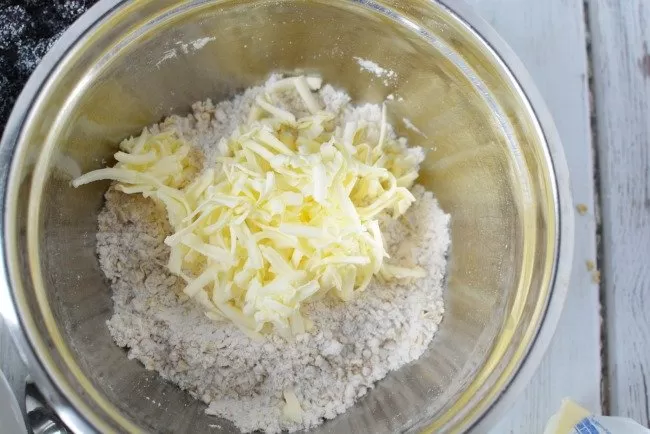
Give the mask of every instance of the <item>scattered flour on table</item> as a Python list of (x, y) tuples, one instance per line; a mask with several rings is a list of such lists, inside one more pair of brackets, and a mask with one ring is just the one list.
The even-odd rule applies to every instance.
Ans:
[[(348, 303), (326, 299), (306, 305), (304, 312), (315, 324), (313, 331), (299, 336), (291, 343), (273, 335), (263, 342), (251, 340), (231, 323), (209, 321), (201, 307), (182, 293), (184, 283), (166, 269), (169, 251), (163, 240), (171, 231), (163, 206), (140, 196), (126, 195), (111, 188), (106, 194), (106, 205), (99, 217), (98, 252), (101, 266), (113, 288), (114, 314), (107, 324), (117, 344), (129, 348), (129, 355), (208, 404), (207, 413), (232, 420), (243, 431), (263, 430), (267, 432), (292, 431), (313, 427), (344, 412), (390, 371), (397, 369), (422, 355), (436, 332), (444, 311), (442, 295), (449, 236), (449, 216), (442, 211), (431, 193), (417, 184), (412, 191), (417, 200), (404, 217), (398, 220), (384, 218), (381, 223), (391, 264), (422, 267), (427, 273), (426, 278), (409, 281), (381, 282), (377, 279), (356, 299)], [(256, 86), (231, 100), (214, 105), (210, 100), (193, 105), (194, 113), (186, 117), (172, 116), (152, 130), (175, 129), (205, 154), (207, 164), (213, 164), (218, 155), (217, 141), (245, 122), (254, 98), (265, 88)], [(375, 105), (350, 106), (347, 94), (326, 86), (319, 92), (326, 107), (346, 119), (379, 120), (382, 108)], [(301, 422), (287, 420), (281, 412), (285, 403), (283, 392), (294, 391), (303, 410)], [(289, 92), (281, 102), (297, 113), (304, 109)], [(379, 132), (371, 128), (369, 137), (378, 136)], [(422, 149), (415, 148), (409, 151), (421, 155)]]
[(36, 5), (39, 7), (29, 7), (29, 3), (6, 6), (0, 5), (0, 50), (7, 50), (14, 53), (13, 66), (28, 74), (35, 68), (42, 58), (69, 25), (88, 8), (89, 1), (73, 0), (58, 0), (49, 5)]
[(27, 13), (23, 7), (18, 5), (14, 5), (3, 8), (0, 8), (0, 17), (1, 21), (0, 28), (0, 49), (5, 50), (9, 49), (13, 44), (17, 44), (27, 28), (27, 22), (28, 20)]
[(0, 0), (0, 136), (3, 131), (4, 125), (19, 94), (30, 75), (45, 54), (68, 26), (96, 0)]

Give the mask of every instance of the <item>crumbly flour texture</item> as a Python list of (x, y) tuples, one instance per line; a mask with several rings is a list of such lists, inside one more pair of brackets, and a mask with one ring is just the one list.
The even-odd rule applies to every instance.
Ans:
[[(261, 430), (271, 433), (287, 430), (292, 431), (313, 427), (344, 412), (390, 371), (398, 369), (421, 356), (430, 343), (443, 316), (443, 283), (449, 242), (449, 216), (444, 213), (431, 193), (417, 184), (412, 191), (417, 200), (405, 216), (397, 220), (385, 218), (382, 223), (390, 264), (421, 267), (428, 273), (425, 278), (407, 281), (380, 282), (377, 278), (359, 297), (348, 303), (326, 299), (306, 305), (304, 312), (316, 325), (311, 332), (297, 336), (293, 343), (271, 335), (263, 342), (252, 340), (230, 323), (212, 321), (205, 316), (203, 308), (182, 294), (184, 283), (166, 269), (169, 251), (163, 240), (171, 231), (163, 206), (137, 195), (127, 195), (110, 188), (106, 195), (106, 205), (99, 217), (98, 252), (101, 266), (113, 288), (114, 314), (107, 324), (117, 344), (129, 349), (128, 355), (208, 404), (207, 413), (232, 420), (243, 432)], [(175, 129), (204, 153), (206, 166), (215, 162), (218, 140), (245, 122), (254, 99), (264, 88), (255, 86), (231, 100), (214, 105), (210, 100), (194, 104), (192, 114), (186, 117), (172, 116), (152, 130)], [(340, 114), (343, 119), (379, 120), (382, 108), (377, 105), (351, 106), (347, 95), (326, 85), (319, 93), (327, 109)], [(287, 420), (282, 411), (287, 389), (294, 392), (303, 411), (301, 422)], [(303, 110), (298, 98), (287, 93), (284, 104), (296, 114)], [(378, 131), (369, 131), (369, 136), (378, 135)]]

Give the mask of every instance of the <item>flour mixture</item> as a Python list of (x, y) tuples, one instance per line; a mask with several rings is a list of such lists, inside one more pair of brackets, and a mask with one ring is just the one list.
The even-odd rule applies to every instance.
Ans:
[[(103, 271), (113, 284), (114, 314), (107, 324), (117, 344), (129, 349), (128, 355), (208, 404), (207, 413), (232, 420), (244, 433), (259, 430), (271, 433), (307, 429), (343, 413), (390, 371), (395, 370), (420, 357), (429, 345), (443, 316), (443, 286), (449, 242), (449, 217), (439, 207), (432, 194), (419, 185), (411, 186), (408, 200), (396, 197), (393, 212), (384, 211), (373, 217), (381, 231), (385, 252), (367, 237), (371, 249), (379, 248), (377, 269), (389, 270), (376, 273), (365, 287), (352, 278), (353, 298), (333, 273), (332, 294), (304, 297), (299, 314), (278, 303), (242, 306), (241, 313), (221, 312), (213, 303), (223, 307), (215, 288), (224, 283), (217, 271), (209, 275), (212, 290), (189, 271), (171, 265), (169, 236), (177, 232), (182, 219), (173, 217), (169, 202), (142, 197), (153, 194), (144, 187), (121, 186), (116, 182), (106, 194), (106, 205), (99, 217), (98, 253)], [(281, 78), (274, 76), (263, 86), (248, 89), (233, 99), (214, 105), (210, 100), (193, 105), (193, 114), (186, 117), (172, 116), (148, 130), (148, 134), (173, 133), (192, 145), (190, 159), (208, 169), (224, 159), (223, 138), (230, 137), (249, 121), (257, 98)], [(344, 127), (349, 124), (360, 125), (368, 142), (391, 140), (406, 159), (418, 166), (424, 157), (421, 148), (408, 148), (382, 120), (386, 113), (380, 105), (351, 106), (349, 96), (327, 85), (312, 94), (319, 108), (302, 93), (284, 87), (273, 108), (275, 115), (301, 119), (322, 109), (336, 116), (328, 121)], [(368, 264), (357, 256), (347, 256), (343, 270), (351, 270), (351, 264)], [(184, 250), (183, 266), (202, 264)], [(376, 183), (379, 198), (390, 189), (383, 181)], [(144, 157), (122, 156), (125, 161), (142, 163)], [(309, 258), (292, 258), (289, 262), (297, 267)], [(344, 261), (329, 256), (320, 262), (331, 264)], [(125, 183), (123, 172), (106, 172), (123, 178), (115, 179)], [(200, 176), (183, 165), (190, 178)], [(269, 316), (269, 305), (277, 309), (275, 316)], [(354, 131), (347, 136), (351, 144), (356, 138)], [(218, 251), (202, 247), (208, 256)], [(142, 178), (131, 177), (127, 180), (132, 184)], [(312, 186), (316, 202), (318, 187)], [(178, 189), (188, 188), (179, 180)], [(194, 229), (186, 226), (184, 234)]]

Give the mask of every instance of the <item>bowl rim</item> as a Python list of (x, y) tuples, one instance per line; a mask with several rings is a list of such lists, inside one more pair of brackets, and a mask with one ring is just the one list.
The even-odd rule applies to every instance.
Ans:
[(70, 49), (88, 32), (98, 23), (128, 0), (100, 0), (68, 28), (45, 55), (28, 80), (15, 103), (0, 141), (0, 232), (3, 246), (0, 250), (0, 313), (16, 345), (18, 352), (28, 369), (31, 377), (51, 407), (66, 425), (75, 432), (98, 432), (98, 428), (105, 432), (111, 432), (110, 427), (92, 423), (86, 414), (76, 409), (71, 400), (60, 387), (60, 381), (53, 377), (37, 356), (33, 341), (34, 336), (25, 325), (25, 319), (19, 316), (15, 290), (11, 284), (10, 267), (6, 253), (7, 249), (7, 222), (10, 218), (7, 205), (12, 189), (10, 183), (13, 178), (15, 153), (26, 122), (32, 112), (31, 106), (39, 97), (51, 74), (67, 56)]
[[(551, 172), (554, 176), (554, 197), (556, 204), (556, 249), (547, 303), (539, 321), (539, 327), (519, 365), (515, 368), (510, 379), (496, 397), (468, 427), (468, 431), (487, 432), (498, 423), (503, 416), (514, 404), (521, 393), (525, 390), (540, 364), (553, 337), (562, 312), (569, 287), (574, 253), (574, 214), (569, 171), (560, 136), (550, 111), (529, 72), (514, 51), (487, 21), (480, 17), (474, 9), (463, 0), (429, 0), (440, 4), (461, 22), (471, 30), (501, 64), (513, 83), (518, 89), (528, 106), (546, 143), (547, 158)], [(430, 428), (425, 432), (434, 432)]]
[[(444, 8), (481, 41), (501, 66), (524, 99), (545, 141), (549, 168), (554, 178), (553, 192), (556, 205), (556, 249), (547, 302), (539, 320), (539, 326), (518, 366), (514, 367), (506, 384), (476, 415), (464, 417), (466, 428), (482, 432), (495, 425), (529, 383), (549, 345), (560, 317), (568, 289), (573, 255), (574, 221), (568, 169), (559, 135), (548, 109), (528, 72), (514, 52), (489, 24), (462, 0), (426, 0)], [(0, 313), (16, 344), (21, 358), (26, 362), (32, 377), (52, 407), (72, 430), (82, 432), (106, 431), (110, 430), (90, 407), (75, 405), (61, 385), (61, 379), (57, 379), (36, 354), (33, 333), (19, 314), (15, 291), (11, 284), (10, 267), (5, 253), (8, 249), (7, 222), (10, 218), (6, 204), (12, 194), (11, 181), (14, 177), (14, 155), (25, 125), (32, 113), (31, 107), (40, 96), (52, 73), (67, 56), (68, 52), (99, 23), (131, 0), (101, 0), (80, 17), (60, 38), (42, 60), (28, 81), (16, 102), (6, 125), (0, 145), (0, 233), (5, 235), (0, 253)], [(433, 431), (432, 427), (424, 430)]]

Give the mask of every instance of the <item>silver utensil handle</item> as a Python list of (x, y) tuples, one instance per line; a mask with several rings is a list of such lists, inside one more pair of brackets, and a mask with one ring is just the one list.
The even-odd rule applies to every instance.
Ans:
[(28, 370), (20, 357), (11, 337), (1, 318), (0, 320), (0, 397), (8, 395), (8, 402), (0, 413), (0, 426), (10, 428), (11, 432), (41, 434), (68, 434), (72, 433), (49, 406), (47, 402), (34, 383), (30, 382)]
[(74, 434), (65, 425), (58, 416), (49, 406), (35, 384), (29, 382), (26, 386), (26, 399), (34, 404), (34, 408), (28, 411), (26, 416), (28, 428), (32, 434)]

